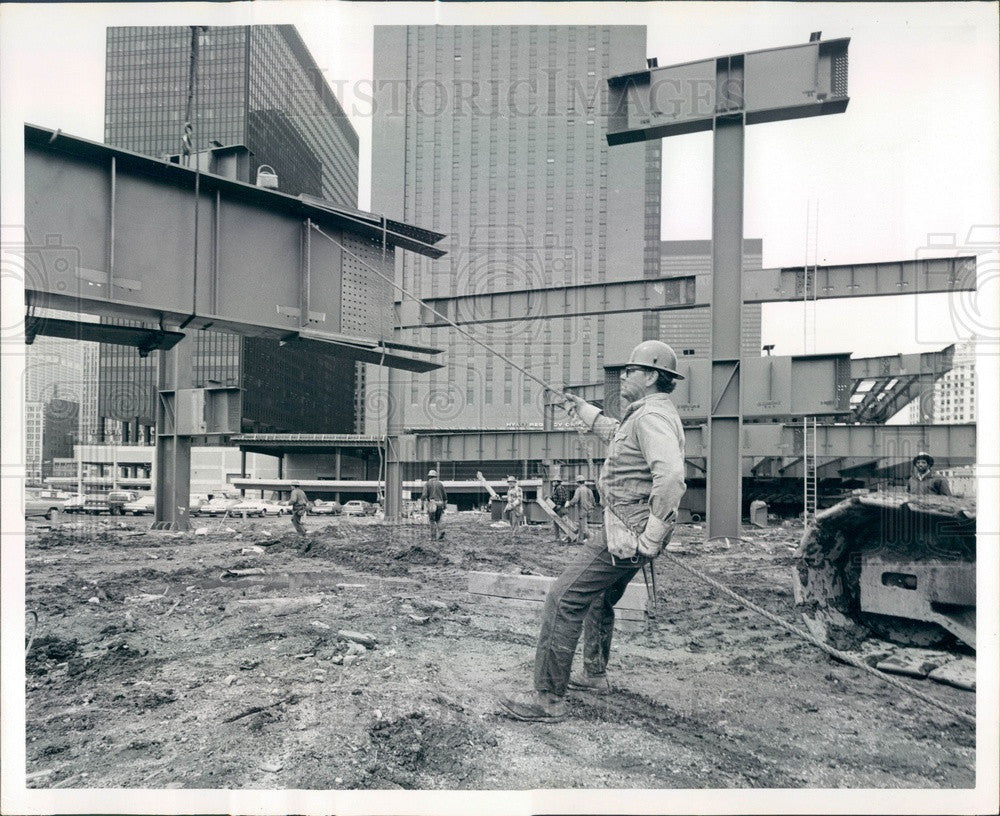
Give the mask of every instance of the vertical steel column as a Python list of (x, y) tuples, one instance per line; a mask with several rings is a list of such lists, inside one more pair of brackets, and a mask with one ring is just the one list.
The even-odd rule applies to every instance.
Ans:
[[(741, 339), (744, 164), (744, 115), (740, 113), (716, 116), (713, 146), (713, 192), (711, 338), (712, 375), (711, 380), (711, 402), (708, 420), (709, 453), (707, 479), (707, 517), (709, 538), (740, 536), (742, 498), (740, 446), (742, 418), (740, 370)], [(723, 60), (720, 60), (718, 105), (724, 107), (725, 99), (722, 89)], [(732, 82), (732, 75), (727, 73), (727, 80)], [(741, 65), (738, 78), (742, 80)]]
[(400, 453), (400, 439), (404, 426), (404, 411), (403, 407), (404, 385), (400, 372), (392, 367), (387, 367), (387, 427), (385, 502), (385, 520), (390, 521), (398, 521), (401, 517), (401, 499), (402, 487)]
[(178, 434), (177, 414), (178, 390), (192, 388), (194, 338), (186, 337), (169, 351), (160, 351), (158, 362), (158, 395), (156, 407), (155, 490), (155, 504), (154, 529), (189, 530), (191, 437)]

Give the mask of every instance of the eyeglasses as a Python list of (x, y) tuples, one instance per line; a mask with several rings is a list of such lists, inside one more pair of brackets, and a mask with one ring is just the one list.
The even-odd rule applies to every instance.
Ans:
[(638, 371), (639, 372), (645, 372), (647, 369), (637, 366), (626, 366), (622, 372), (622, 376), (627, 377)]

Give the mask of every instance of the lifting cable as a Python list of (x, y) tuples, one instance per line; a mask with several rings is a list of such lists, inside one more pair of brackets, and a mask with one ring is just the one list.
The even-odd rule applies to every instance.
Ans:
[(811, 643), (836, 659), (861, 669), (891, 685), (927, 703), (944, 711), (959, 720), (974, 727), (976, 723), (975, 716), (937, 700), (913, 687), (894, 678), (851, 655), (845, 653), (830, 646), (810, 633), (796, 627), (752, 602), (686, 563), (675, 555), (664, 551), (661, 555), (677, 566), (713, 587), (722, 593), (803, 640)]
[(423, 300), (383, 274), (377, 269), (355, 253), (347, 249), (343, 244), (332, 237), (315, 224), (310, 224), (314, 229), (351, 257), (375, 273), (378, 277), (387, 282), (405, 296), (413, 300), (452, 327), (465, 337), (498, 357), (506, 363), (537, 383), (547, 390), (558, 395), (563, 395), (564, 391), (554, 387), (516, 363), (505, 355), (460, 327), (453, 321), (436, 310)]
[[(682, 569), (700, 579), (729, 597), (803, 640), (816, 646), (836, 659), (863, 670), (890, 685), (944, 711), (959, 720), (974, 727), (976, 723), (974, 715), (946, 704), (870, 666), (862, 660), (835, 649), (807, 632), (794, 626), (781, 618), (769, 612), (669, 553), (663, 552), (663, 556)], [(312, 227), (346, 253), (368, 268), (403, 294), (412, 299), (471, 340), (489, 351), (551, 392), (562, 395), (563, 391), (556, 389), (533, 374), (515, 363), (494, 348), (484, 343), (395, 282), (391, 280), (313, 223)]]

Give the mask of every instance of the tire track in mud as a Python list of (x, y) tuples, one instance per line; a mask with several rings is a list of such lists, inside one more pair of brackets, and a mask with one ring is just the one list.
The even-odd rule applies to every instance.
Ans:
[[(772, 788), (807, 786), (807, 781), (761, 758), (757, 753), (742, 748), (727, 735), (699, 720), (682, 715), (664, 704), (638, 693), (618, 688), (607, 697), (584, 693), (575, 696), (572, 700), (572, 714), (575, 718), (642, 729), (651, 735), (685, 748), (721, 772), (731, 777), (733, 786)], [(715, 778), (710, 786), (718, 786), (719, 780)]]

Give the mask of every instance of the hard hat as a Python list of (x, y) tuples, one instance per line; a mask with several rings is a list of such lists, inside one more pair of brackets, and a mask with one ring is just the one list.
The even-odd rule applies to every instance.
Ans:
[(645, 340), (634, 348), (626, 365), (634, 365), (664, 372), (679, 380), (685, 378), (677, 372), (677, 355), (670, 346), (658, 340)]
[(586, 479), (583, 475), (579, 475), (576, 477), (576, 481), (581, 483), (586, 481)]
[(912, 463), (915, 464), (918, 460), (923, 459), (927, 461), (929, 467), (934, 467), (934, 459), (929, 453), (921, 451), (913, 458)]
[(510, 482), (515, 482), (517, 481), (516, 477), (515, 477), (511, 475), (507, 477), (507, 481)]
[(438, 474), (436, 470), (432, 469), (427, 473), (428, 477), (437, 477)]

